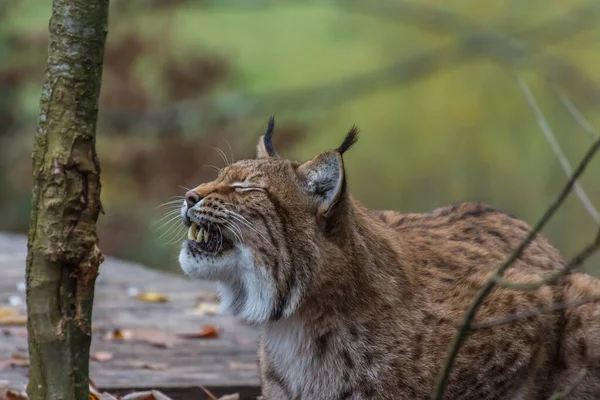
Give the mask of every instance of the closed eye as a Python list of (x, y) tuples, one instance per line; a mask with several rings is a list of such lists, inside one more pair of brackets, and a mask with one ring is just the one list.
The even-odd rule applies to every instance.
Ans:
[(241, 183), (235, 183), (230, 186), (237, 192), (256, 191), (264, 191), (264, 189), (260, 187), (256, 186), (252, 186), (251, 184)]

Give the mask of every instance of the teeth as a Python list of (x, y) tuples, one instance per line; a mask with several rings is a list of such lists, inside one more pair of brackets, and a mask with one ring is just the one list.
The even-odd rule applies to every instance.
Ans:
[(192, 224), (189, 229), (188, 232), (188, 239), (191, 240), (195, 240), (196, 235), (198, 228), (199, 227), (195, 224)]
[(205, 243), (208, 243), (209, 239), (209, 232), (207, 229), (204, 233), (204, 239)]
[(201, 228), (200, 228), (198, 233), (196, 237), (196, 241), (198, 242), (202, 242), (204, 233), (204, 230)]

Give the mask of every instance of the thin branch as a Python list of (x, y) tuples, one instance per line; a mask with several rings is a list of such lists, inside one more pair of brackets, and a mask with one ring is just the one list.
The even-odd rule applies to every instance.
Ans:
[(557, 95), (565, 107), (570, 113), (578, 124), (586, 131), (592, 140), (600, 139), (600, 134), (595, 130), (591, 123), (587, 120), (583, 114), (572, 102), (553, 80), (549, 81), (550, 86)]
[(492, 275), (484, 284), (480, 290), (469, 308), (465, 313), (463, 321), (458, 330), (449, 347), (449, 351), (435, 385), (431, 398), (437, 400), (441, 398), (452, 367), (457, 354), (470, 328), (471, 323), (479, 307), (491, 291), (496, 286), (495, 281), (497, 276), (501, 277), (505, 271), (514, 263), (561, 206), (572, 190), (576, 181), (582, 174), (600, 147), (600, 139), (593, 143), (585, 155), (572, 176), (557, 198), (547, 210), (539, 221), (528, 235), (519, 246), (511, 255)]
[(570, 273), (575, 269), (582, 265), (586, 259), (592, 256), (600, 247), (600, 229), (594, 241), (588, 245), (580, 252), (561, 270), (549, 275), (545, 278), (535, 282), (524, 283), (507, 281), (501, 277), (495, 277), (495, 282), (497, 286), (500, 286), (508, 289), (522, 291), (531, 291), (553, 283), (560, 278)]
[[(428, 77), (436, 72), (458, 66), (479, 57), (486, 57), (503, 66), (513, 67), (517, 64), (540, 71), (549, 76), (561, 76), (567, 71), (574, 75), (578, 82), (584, 82), (591, 87), (595, 87), (595, 82), (567, 60), (562, 60), (533, 47), (526, 42), (482, 27), (470, 19), (451, 12), (435, 6), (425, 5), (421, 3), (394, 8), (390, 2), (390, 6), (377, 5), (369, 12), (428, 29), (447, 34), (468, 28), (472, 29), (453, 43), (434, 49), (428, 49), (379, 70), (322, 85), (297, 90), (268, 93), (226, 93), (215, 98), (196, 98), (173, 102), (166, 107), (146, 110), (140, 112), (128, 110), (103, 108), (100, 112), (100, 125), (103, 130), (112, 125), (127, 126), (126, 131), (146, 134), (158, 131), (172, 131), (173, 123), (185, 130), (195, 130), (224, 118), (252, 118), (279, 110), (324, 109), (337, 106), (365, 94), (411, 84)], [(561, 15), (514, 33), (517, 38), (534, 38), (537, 45), (550, 45), (576, 34), (592, 26), (599, 9), (595, 2), (590, 2)], [(568, 22), (567, 33), (547, 36), (549, 32), (555, 32), (558, 26), (566, 25), (564, 21)], [(441, 17), (450, 18), (446, 23), (439, 23)], [(594, 89), (595, 95), (600, 99), (600, 91)], [(418, 15), (418, 18), (406, 18), (406, 15)], [(27, 120), (29, 116), (23, 115), (18, 120)], [(191, 115), (195, 118), (185, 118)]]
[(548, 400), (557, 400), (566, 398), (586, 376), (588, 374), (588, 370), (585, 368), (583, 368), (574, 379), (562, 392), (558, 392), (552, 395)]
[[(572, 167), (567, 159), (549, 125), (523, 77), (519, 74), (518, 79), (519, 86), (525, 97), (529, 105), (536, 117), (537, 122), (540, 128), (559, 161), (567, 177), (572, 176)], [(600, 214), (595, 207), (579, 183), (577, 181), (574, 186), (574, 190), (584, 207), (596, 223), (600, 225)]]

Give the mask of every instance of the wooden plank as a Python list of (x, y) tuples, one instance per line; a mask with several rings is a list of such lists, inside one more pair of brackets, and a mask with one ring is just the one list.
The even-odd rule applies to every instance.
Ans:
[[(257, 330), (242, 324), (232, 317), (225, 315), (204, 315), (194, 311), (199, 297), (214, 302), (215, 293), (214, 286), (208, 282), (192, 281), (181, 276), (168, 274), (148, 269), (136, 264), (114, 259), (108, 257), (101, 267), (96, 287), (93, 322), (92, 354), (98, 352), (110, 352), (115, 358), (104, 362), (90, 361), (91, 376), (98, 387), (110, 389), (143, 387), (164, 388), (175, 388), (204, 386), (217, 387), (257, 387), (259, 383), (256, 361)], [(26, 237), (0, 233), (0, 306), (8, 305), (10, 298), (23, 300), (18, 307), (25, 314), (25, 293), (18, 288), (24, 281), (26, 249)], [(104, 340), (105, 336), (115, 329), (152, 329), (171, 334), (198, 332), (202, 326), (207, 324), (214, 325), (222, 332), (217, 339), (179, 339), (169, 348), (157, 347), (143, 341), (131, 341), (119, 342)], [(20, 335), (25, 328), (11, 328), (11, 334), (0, 336), (0, 360), (8, 359), (14, 353), (27, 354), (27, 339)], [(143, 303), (129, 295), (131, 287), (143, 291), (155, 291), (166, 295), (170, 301), (164, 303)], [(26, 382), (27, 368), (0, 369), (0, 378), (15, 383)]]
[[(260, 387), (256, 386), (233, 386), (229, 387), (217, 386), (209, 386), (204, 388), (208, 390), (215, 396), (218, 397), (236, 393), (240, 395), (240, 400), (254, 400), (261, 394)], [(166, 388), (160, 391), (169, 397), (173, 400), (211, 400), (202, 389), (201, 387), (195, 386), (196, 387)], [(102, 389), (102, 392), (107, 392), (116, 395), (122, 396), (133, 392), (150, 390), (153, 388), (139, 387), (127, 389), (119, 388), (110, 388)]]

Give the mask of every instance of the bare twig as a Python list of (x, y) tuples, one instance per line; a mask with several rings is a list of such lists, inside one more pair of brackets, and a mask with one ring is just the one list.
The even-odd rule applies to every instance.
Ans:
[(569, 302), (565, 301), (554, 303), (548, 306), (532, 308), (524, 311), (509, 314), (504, 317), (478, 323), (473, 323), (470, 328), (472, 330), (481, 330), (508, 324), (520, 320), (554, 312), (560, 310), (571, 308), (575, 308), (590, 303), (600, 302), (600, 296), (590, 296), (574, 301)]
[[(163, 108), (150, 109), (140, 112), (130, 110), (105, 108), (100, 111), (100, 126), (109, 126), (115, 124), (128, 126), (126, 131), (147, 134), (158, 130), (171, 132), (173, 123), (185, 130), (194, 130), (225, 118), (252, 118), (279, 110), (322, 109), (335, 106), (365, 94), (394, 87), (406, 86), (428, 77), (436, 72), (465, 63), (476, 58), (486, 57), (504, 66), (514, 67), (517, 63), (522, 67), (538, 70), (549, 76), (559, 76), (568, 71), (580, 82), (589, 82), (593, 88), (593, 80), (569, 62), (547, 54), (523, 41), (482, 27), (471, 19), (441, 8), (420, 3), (395, 5), (391, 2), (385, 6), (381, 3), (373, 4), (373, 7), (357, 7), (371, 13), (445, 34), (461, 31), (465, 33), (454, 42), (434, 49), (428, 49), (398, 61), (380, 70), (325, 84), (298, 90), (275, 92), (262, 94), (254, 93), (226, 93), (215, 98), (197, 98), (174, 102)], [(537, 45), (550, 45), (588, 29), (600, 9), (594, 1), (559, 16), (513, 33), (518, 38), (534, 38)], [(566, 33), (556, 27), (566, 25)], [(562, 35), (547, 35), (558, 30)], [(26, 120), (28, 116), (20, 116), (19, 120)], [(191, 114), (195, 118), (183, 118)], [(355, 1), (348, 6), (356, 7)], [(440, 22), (444, 17), (447, 22)]]
[[(532, 94), (530, 89), (523, 77), (519, 75), (517, 79), (518, 79), (519, 86), (525, 97), (529, 105), (536, 117), (537, 122), (546, 139), (550, 145), (556, 156), (567, 177), (572, 176), (572, 168), (554, 135), (540, 108)], [(574, 190), (584, 207), (596, 223), (600, 225), (600, 214), (595, 207), (579, 183), (577, 181), (574, 186)]]
[(437, 400), (441, 398), (452, 367), (458, 351), (463, 343), (470, 328), (471, 323), (479, 307), (491, 291), (496, 285), (495, 281), (496, 277), (502, 277), (503, 273), (514, 263), (561, 206), (572, 190), (576, 181), (581, 175), (600, 147), (600, 140), (597, 140), (588, 150), (572, 176), (557, 198), (547, 210), (533, 229), (512, 254), (508, 258), (492, 275), (483, 285), (469, 308), (465, 313), (462, 324), (459, 326), (458, 330), (449, 347), (449, 351), (435, 385), (431, 398)]
[(550, 86), (557, 95), (565, 107), (570, 113), (576, 121), (588, 134), (592, 140), (600, 139), (600, 134), (596, 131), (592, 125), (572, 102), (553, 80), (549, 81)]
[(214, 394), (213, 394), (207, 389), (203, 386), (200, 386), (200, 389), (206, 394), (209, 399), (214, 400), (218, 400)]
[(563, 391), (554, 394), (548, 399), (551, 400), (557, 400), (565, 398), (565, 397), (571, 393), (580, 382), (584, 379), (588, 372), (587, 368), (583, 368), (578, 374), (575, 378)]
[(498, 276), (494, 278), (496, 285), (512, 290), (527, 291), (535, 290), (543, 286), (553, 283), (561, 277), (571, 273), (573, 270), (582, 265), (585, 260), (593, 255), (600, 247), (600, 229), (595, 239), (592, 243), (588, 245), (580, 252), (561, 270), (549, 275), (545, 278), (535, 282), (524, 283), (507, 281), (503, 278)]

